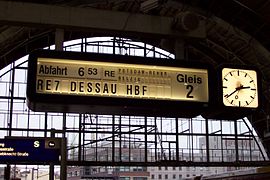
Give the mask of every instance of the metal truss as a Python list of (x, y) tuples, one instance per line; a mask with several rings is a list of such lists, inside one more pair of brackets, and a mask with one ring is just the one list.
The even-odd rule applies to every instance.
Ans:
[[(1, 71), (0, 92), (0, 135), (2, 139), (5, 136), (48, 137), (67, 137), (67, 143), (68, 165), (87, 166), (256, 166), (269, 165), (268, 159), (258, 138), (254, 134), (256, 133), (246, 118), (235, 121), (224, 120), (206, 119), (199, 116), (194, 118), (168, 117), (153, 117), (87, 114), (73, 114), (41, 112), (32, 112), (27, 108), (25, 94), (27, 70), (27, 58), (22, 58)], [(173, 55), (167, 53), (155, 47), (142, 43), (116, 37), (105, 40), (86, 38), (71, 42), (65, 43), (65, 51), (75, 51), (105, 53), (129, 55), (139, 55), (145, 57), (159, 57), (174, 58)]]

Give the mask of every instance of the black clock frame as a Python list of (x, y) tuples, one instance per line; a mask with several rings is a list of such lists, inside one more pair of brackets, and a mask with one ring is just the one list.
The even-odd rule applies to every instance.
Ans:
[[(217, 69), (217, 76), (215, 96), (217, 97), (214, 101), (215, 107), (211, 109), (210, 108), (208, 112), (203, 113), (203, 117), (207, 118), (216, 119), (220, 119), (233, 120), (240, 119), (249, 115), (261, 109), (262, 103), (262, 75), (260, 71), (257, 67), (248, 65), (238, 64), (221, 64)], [(223, 82), (222, 84), (223, 79), (222, 74), (222, 70), (225, 68), (239, 69), (246, 70), (252, 70), (256, 71), (257, 75), (257, 85), (258, 107), (256, 108), (246, 107), (240, 106), (242, 107), (236, 106), (225, 106), (223, 102)]]

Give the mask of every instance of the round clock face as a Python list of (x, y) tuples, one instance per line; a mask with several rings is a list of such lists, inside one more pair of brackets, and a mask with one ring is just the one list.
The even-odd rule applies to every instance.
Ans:
[(230, 68), (224, 68), (222, 71), (222, 78), (223, 98), (223, 102), (225, 106), (245, 107), (248, 108), (257, 108), (258, 106), (258, 93), (257, 78), (257, 74), (255, 70), (234, 69)]

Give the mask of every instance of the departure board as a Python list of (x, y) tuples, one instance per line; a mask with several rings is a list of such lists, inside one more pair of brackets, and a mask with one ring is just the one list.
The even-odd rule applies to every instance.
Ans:
[(210, 66), (198, 62), (159, 58), (140, 57), (119, 55), (91, 53), (65, 52), (42, 50), (30, 54), (29, 59), (27, 90), (27, 105), (32, 111), (59, 112), (86, 113), (111, 114), (136, 115), (170, 115), (168, 116), (180, 115), (184, 117), (192, 117), (207, 108), (211, 101), (211, 78), (213, 77)]
[(116, 97), (126, 98), (170, 100), (178, 100), (204, 102), (208, 102), (208, 73), (207, 69), (184, 68), (178, 67), (172, 67), (148, 65), (132, 64), (118, 63), (95, 61), (87, 61), (60, 59), (42, 58), (38, 58), (37, 67), (36, 88), (36, 92), (40, 93), (66, 95), (91, 96)]

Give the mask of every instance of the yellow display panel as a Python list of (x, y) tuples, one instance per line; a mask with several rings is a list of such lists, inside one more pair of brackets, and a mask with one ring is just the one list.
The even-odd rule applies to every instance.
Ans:
[(163, 66), (135, 64), (94, 61), (71, 60), (67, 59), (41, 58), (37, 58), (36, 87), (36, 92), (42, 94), (74, 95), (83, 96), (110, 97), (144, 99), (182, 101), (209, 102), (208, 69), (203, 69)]

